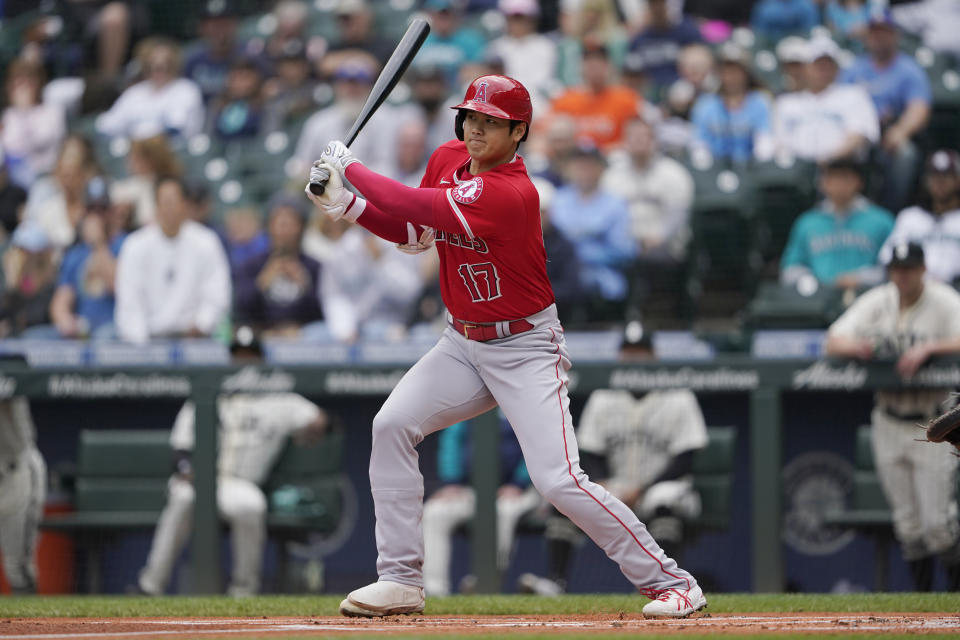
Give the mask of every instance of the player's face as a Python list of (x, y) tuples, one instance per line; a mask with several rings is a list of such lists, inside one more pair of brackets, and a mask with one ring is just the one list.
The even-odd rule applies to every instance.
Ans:
[(473, 160), (471, 167), (471, 173), (486, 170), (510, 160), (515, 153), (517, 144), (524, 135), (526, 124), (521, 124), (511, 129), (509, 120), (472, 111), (467, 111), (464, 122), (464, 139), (467, 150)]
[(171, 237), (177, 235), (180, 227), (187, 217), (188, 209), (184, 195), (176, 182), (169, 181), (161, 184), (157, 190), (157, 199), (156, 218), (160, 227), (165, 234)]
[(904, 300), (916, 300), (922, 292), (925, 273), (925, 267), (921, 266), (914, 267), (900, 266), (895, 266), (888, 269), (889, 280), (897, 287), (900, 298)]
[(928, 174), (926, 181), (927, 188), (933, 200), (938, 201), (948, 200), (960, 193), (960, 179), (950, 174), (937, 172)]

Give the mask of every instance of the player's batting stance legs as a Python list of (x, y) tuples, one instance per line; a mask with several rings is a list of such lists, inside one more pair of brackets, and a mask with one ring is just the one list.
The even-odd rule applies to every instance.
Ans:
[[(519, 82), (504, 76), (481, 76), (472, 83), (456, 117), (456, 138), (433, 152), (420, 188), (414, 190), (367, 170), (341, 142), (330, 142), (311, 178), (330, 175), (323, 196), (308, 195), (329, 218), (347, 218), (412, 252), (430, 248), (416, 229), (436, 230), (442, 298), (449, 312), (449, 325), (437, 345), (403, 376), (374, 421), (370, 476), (375, 506), (379, 581), (350, 593), (340, 606), (345, 615), (375, 616), (423, 611), (422, 481), (415, 447), (425, 435), (499, 405), (516, 432), (533, 482), (539, 491), (582, 529), (614, 560), (637, 589), (655, 600), (643, 608), (644, 615), (682, 617), (707, 606), (697, 582), (662, 551), (632, 511), (586, 477), (581, 469), (566, 390), (569, 361), (546, 270), (537, 193), (517, 152), (532, 118), (529, 94)], [(343, 187), (343, 175), (367, 198), (358, 198)]]

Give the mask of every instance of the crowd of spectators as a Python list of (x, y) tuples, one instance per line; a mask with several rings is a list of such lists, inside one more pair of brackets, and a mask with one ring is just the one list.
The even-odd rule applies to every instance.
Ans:
[[(698, 190), (694, 174), (706, 165), (744, 173), (760, 163), (816, 162), (821, 202), (797, 219), (779, 259), (782, 286), (861, 288), (881, 281), (890, 233), (927, 243), (930, 276), (951, 280), (960, 273), (960, 234), (950, 231), (960, 213), (960, 165), (949, 141), (930, 139), (933, 91), (915, 46), (949, 67), (960, 59), (960, 3), (944, 0), (895, 3), (849, 0), (761, 0), (731, 4), (675, 0), (423, 0), (407, 3), (375, 3), (368, 0), (170, 3), (169, 11), (195, 12), (195, 30), (172, 37), (150, 23), (157, 18), (134, 2), (60, 0), (51, 12), (15, 0), (0, 4), (3, 17), (25, 24), (5, 75), (0, 168), (0, 337), (91, 338), (145, 342), (154, 338), (228, 335), (230, 322), (248, 324), (269, 335), (328, 341), (390, 339), (443, 322), (433, 252), (410, 257), (349, 223), (335, 223), (313, 213), (301, 192), (309, 166), (330, 139), (344, 138), (391, 50), (401, 4), (428, 17), (433, 29), (398, 91), (376, 112), (351, 148), (372, 169), (416, 186), (432, 149), (453, 137), (453, 111), (467, 83), (481, 73), (506, 73), (520, 79), (532, 93), (535, 118), (522, 152), (539, 191), (549, 271), (563, 315), (575, 323), (617, 322), (642, 310), (652, 284), (688, 264)], [(230, 201), (211, 166), (252, 161), (264, 155), (259, 183), (275, 178), (269, 196)], [(290, 139), (284, 153), (271, 158), (261, 143), (279, 133)], [(196, 148), (211, 149), (201, 165), (190, 160)]]

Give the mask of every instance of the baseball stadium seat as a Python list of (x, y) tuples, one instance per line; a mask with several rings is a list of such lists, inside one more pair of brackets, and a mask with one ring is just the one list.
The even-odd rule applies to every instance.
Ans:
[(841, 511), (825, 513), (824, 522), (829, 525), (848, 528), (868, 534), (874, 539), (875, 547), (874, 574), (874, 590), (878, 592), (888, 591), (889, 581), (889, 546), (894, 541), (891, 512), (876, 471), (872, 448), (871, 424), (858, 426), (855, 436), (854, 470), (854, 479), (848, 507)]
[(734, 463), (736, 446), (736, 428), (731, 426), (713, 426), (708, 428), (708, 445), (695, 453), (693, 466), (694, 484), (701, 497), (702, 510), (700, 515), (689, 523), (697, 529), (723, 529), (729, 526), (731, 518)]
[(796, 218), (813, 205), (816, 199), (816, 169), (814, 164), (798, 161), (788, 163), (764, 162), (751, 166), (750, 173), (754, 188), (754, 204), (756, 214), (752, 236), (757, 244), (757, 249), (766, 263), (768, 273), (775, 273), (779, 265), (780, 256), (785, 246), (791, 229)]
[[(80, 437), (72, 512), (48, 516), (41, 524), (42, 528), (70, 532), (85, 553), (87, 591), (93, 593), (102, 591), (103, 550), (109, 548), (111, 540), (126, 532), (153, 529), (166, 502), (166, 489), (171, 470), (171, 455), (168, 430), (83, 430)], [(342, 508), (342, 480), (340, 471), (343, 447), (343, 433), (335, 429), (313, 448), (298, 447), (289, 443), (274, 467), (264, 487), (270, 506), (267, 522), (269, 534), (279, 541), (281, 586), (287, 565), (287, 541), (303, 537), (307, 533), (329, 533), (335, 530), (340, 520)]]
[(746, 310), (745, 326), (749, 329), (808, 329), (827, 328), (844, 310), (843, 300), (844, 290), (824, 285), (808, 295), (803, 295), (793, 286), (784, 286), (777, 282), (768, 282), (760, 283), (756, 296), (749, 303)]

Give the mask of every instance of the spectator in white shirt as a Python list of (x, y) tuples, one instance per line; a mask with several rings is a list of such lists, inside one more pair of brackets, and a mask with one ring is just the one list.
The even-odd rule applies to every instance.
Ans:
[(205, 118), (202, 94), (196, 83), (179, 75), (181, 64), (179, 47), (172, 41), (162, 38), (152, 38), (143, 41), (138, 48), (145, 79), (124, 91), (108, 111), (101, 114), (96, 121), (96, 129), (105, 136), (146, 137), (160, 132), (189, 138), (202, 130)]
[(55, 249), (64, 249), (74, 243), (77, 228), (85, 211), (85, 187), (88, 181), (97, 171), (92, 147), (87, 139), (72, 134), (63, 142), (52, 174), (35, 181), (29, 191), (24, 213), (24, 220), (31, 220), (40, 224)]
[(782, 95), (777, 99), (774, 109), (773, 127), (775, 143), (779, 153), (819, 162), (852, 155), (862, 157), (872, 144), (878, 143), (880, 133), (878, 115), (872, 99), (861, 86), (836, 84), (839, 67), (840, 49), (829, 37), (817, 37), (808, 42), (805, 72), (806, 90)]
[(50, 173), (54, 167), (59, 149), (66, 133), (66, 123), (64, 109), (58, 105), (41, 102), (41, 91), (44, 84), (44, 73), (41, 66), (17, 59), (8, 66), (6, 82), (7, 107), (2, 113), (2, 146), (10, 180), (27, 190), (37, 177)]
[(506, 16), (506, 33), (489, 44), (487, 52), (503, 60), (505, 74), (518, 80), (529, 90), (535, 113), (539, 106), (548, 106), (548, 100), (553, 88), (560, 86), (556, 76), (557, 62), (557, 45), (547, 36), (537, 33), (537, 23), (540, 11), (537, 0), (499, 0), (498, 9)]
[(122, 340), (143, 344), (152, 338), (209, 336), (229, 312), (232, 296), (229, 266), (221, 242), (214, 232), (189, 219), (189, 211), (183, 183), (178, 178), (164, 177), (157, 181), (156, 222), (131, 234), (121, 249), (117, 264), (115, 325)]
[(960, 4), (955, 0), (922, 0), (917, 2), (898, 4), (892, 7), (893, 16), (898, 25), (908, 32), (921, 36), (923, 44), (940, 53), (949, 53), (960, 59)]
[(320, 295), (328, 330), (337, 340), (349, 342), (361, 337), (375, 339), (400, 338), (424, 286), (420, 271), (421, 260), (430, 259), (426, 254), (411, 256), (396, 250), (394, 244), (383, 240), (356, 226), (350, 226), (334, 243), (323, 265), (321, 276)]
[(602, 187), (626, 200), (630, 209), (633, 235), (638, 245), (640, 258), (678, 263), (684, 259), (689, 235), (688, 223), (694, 190), (693, 180), (688, 171), (678, 162), (661, 154), (652, 126), (640, 117), (628, 122), (625, 129), (623, 150), (610, 155), (610, 165), (602, 178)]

